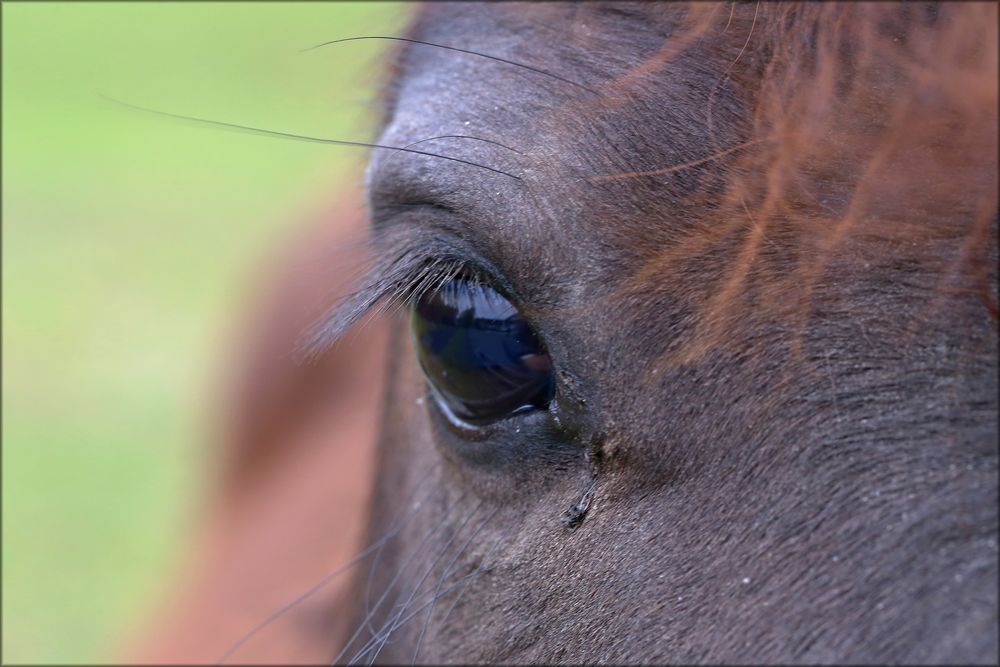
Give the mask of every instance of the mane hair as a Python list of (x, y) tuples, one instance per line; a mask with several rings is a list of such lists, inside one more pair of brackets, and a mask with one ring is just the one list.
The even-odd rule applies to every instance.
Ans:
[[(703, 307), (696, 342), (677, 358), (690, 360), (719, 342), (743, 306), (789, 313), (803, 326), (807, 325), (815, 294), (830, 264), (837, 261), (857, 261), (867, 270), (874, 263), (908, 263), (911, 271), (926, 271), (936, 275), (936, 293), (917, 320), (931, 317), (946, 297), (975, 293), (995, 320), (998, 316), (995, 273), (997, 192), (997, 6), (993, 4), (854, 3), (764, 4), (757, 7), (747, 45), (762, 72), (752, 104), (751, 145), (721, 165), (726, 179), (716, 216), (718, 227), (669, 249), (653, 260), (658, 271), (703, 249), (705, 244), (740, 235), (726, 272)], [(852, 257), (851, 241), (857, 239), (879, 250)], [(785, 252), (777, 262), (769, 243)], [(704, 15), (707, 9), (693, 5), (691, 15)], [(682, 33), (676, 40), (693, 41)]]
[[(998, 66), (997, 5), (993, 3), (763, 3), (729, 8), (692, 2), (680, 27), (657, 53), (617, 81), (619, 88), (655, 74), (697, 43), (732, 33), (731, 49), (740, 49), (711, 92), (705, 122), (713, 145), (703, 159), (644, 172), (603, 175), (596, 180), (640, 179), (707, 164), (713, 186), (695, 193), (711, 211), (711, 224), (694, 224), (686, 234), (652, 250), (624, 288), (642, 290), (713, 252), (722, 252), (726, 258), (716, 283), (690, 300), (699, 313), (689, 344), (669, 355), (671, 363), (689, 362), (738, 333), (737, 323), (752, 309), (755, 317), (772, 316), (807, 327), (815, 298), (832, 264), (842, 261), (869, 270), (900, 265), (935, 276), (936, 288), (912, 324), (917, 325), (934, 315), (948, 299), (973, 293), (996, 322), (998, 315), (996, 287)], [(731, 147), (714, 142), (712, 101), (731, 79), (747, 98), (746, 140)]]
[[(873, 289), (898, 277), (900, 269), (934, 282), (922, 306), (899, 330), (918, 330), (955, 300), (973, 295), (994, 323), (1000, 318), (996, 286), (998, 185), (998, 19), (996, 3), (691, 3), (681, 6), (666, 2), (654, 20), (667, 36), (653, 54), (598, 86), (571, 84), (567, 92), (581, 93), (556, 111), (555, 123), (574, 122), (582, 132), (588, 118), (628, 112), (643, 87), (686, 68), (696, 70), (683, 84), (706, 89), (692, 92), (707, 99), (700, 128), (684, 117), (676, 124), (693, 136), (668, 138), (704, 152), (660, 167), (592, 173), (588, 180), (596, 186), (620, 186), (622, 195), (659, 193), (662, 205), (640, 233), (628, 229), (631, 261), (619, 288), (608, 296), (610, 303), (626, 303), (631, 295), (665, 288), (688, 305), (694, 324), (682, 345), (672, 345), (664, 364), (690, 363), (716, 347), (741, 339), (748, 317), (794, 327), (793, 357), (818, 304), (842, 274), (871, 276)], [(428, 15), (420, 8), (389, 59), (378, 107), (384, 124), (392, 117), (408, 54)], [(598, 76), (613, 66), (595, 52), (583, 67)], [(498, 58), (444, 44), (419, 45), (461, 51), (456, 57)], [(567, 39), (589, 48), (585, 31), (569, 25)], [(529, 74), (562, 80), (540, 68), (553, 63), (531, 63)], [(681, 226), (668, 223), (681, 207), (685, 214), (697, 212)], [(629, 4), (612, 3), (602, 11), (629, 15)], [(678, 275), (700, 278), (678, 287)]]

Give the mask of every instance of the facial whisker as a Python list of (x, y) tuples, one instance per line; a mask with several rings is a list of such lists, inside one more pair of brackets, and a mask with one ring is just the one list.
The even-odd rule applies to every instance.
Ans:
[(523, 69), (552, 78), (584, 90), (595, 95), (601, 95), (598, 91), (578, 82), (528, 64), (518, 62), (492, 55), (457, 47), (439, 44), (410, 38), (393, 36), (357, 36), (346, 38), (331, 40), (303, 49), (302, 52), (311, 51), (326, 46), (341, 43), (364, 40), (386, 40), (404, 42), (443, 49), (475, 56), (495, 61)]
[(519, 155), (524, 156), (525, 152), (516, 149), (494, 140), (468, 135), (438, 135), (413, 142), (404, 146), (404, 148), (410, 148), (417, 145), (434, 140), (445, 139), (461, 139), (474, 140), (498, 146)]
[(445, 525), (445, 521), (453, 508), (459, 505), (464, 498), (464, 493), (456, 502), (448, 506), (445, 510), (445, 514), (442, 518), (423, 538), (408, 558), (398, 569), (375, 604), (366, 612), (365, 618), (359, 623), (357, 629), (347, 641), (332, 662), (337, 664), (350, 647), (358, 638), (362, 630), (371, 627), (370, 622), (403, 574), (412, 563), (416, 562), (416, 558), (430, 542), (431, 538)]
[[(441, 625), (445, 625), (453, 612), (464, 595), (465, 589), (463, 589), (454, 600), (442, 619)], [(481, 562), (485, 562), (486, 558), (490, 554), (492, 553), (501, 540), (509, 536), (516, 524), (512, 524), (497, 540), (490, 549), (484, 556)]]
[(523, 180), (519, 176), (505, 171), (464, 159), (410, 148), (355, 141), (325, 138), (254, 127), (233, 123), (180, 114), (144, 107), (119, 100), (106, 95), (101, 95), (102, 98), (127, 108), (153, 114), (203, 125), (211, 126), (264, 136), (331, 145), (387, 150), (412, 154), (441, 159), (468, 165), (506, 176), (516, 180)]
[[(457, 588), (463, 586), (489, 569), (485, 562), (505, 537), (511, 532), (508, 528), (493, 544), (481, 559), (480, 565), (467, 574), (459, 578), (444, 588), (441, 592), (414, 609), (402, 619), (397, 629), (411, 620), (430, 605), (444, 597)], [(373, 637), (354, 658), (358, 658), (371, 649), (378, 637)], [(455, 607), (454, 603), (449, 611), (449, 615)], [(332, 664), (337, 664), (335, 660)]]
[(439, 551), (437, 555), (428, 566), (421, 577), (415, 585), (404, 603), (398, 604), (403, 595), (401, 593), (393, 604), (392, 609), (400, 608), (398, 612), (383, 625), (383, 630), (388, 624), (389, 630), (381, 632), (383, 639), (376, 649), (371, 660), (374, 660), (398, 625), (400, 619), (419, 592), (425, 582), (431, 574), (437, 564), (444, 556), (461, 531), (476, 514), (482, 504), (481, 500), (476, 506), (463, 520)]
[[(384, 547), (386, 543), (384, 540), (380, 545), (369, 568), (366, 584), (364, 601), (366, 618), (365, 622), (370, 632), (374, 635), (375, 631), (370, 622), (371, 614), (371, 607), (370, 603), (371, 597), (371, 589), (376, 569)], [(396, 527), (397, 532), (402, 525), (401, 520)]]
[(434, 611), (435, 605), (446, 578), (451, 574), (457, 561), (466, 551), (469, 546), (472, 542), (495, 515), (497, 511), (494, 511), (481, 523), (465, 542), (446, 567), (437, 583), (431, 605), (425, 618), (423, 626), (419, 635), (415, 650), (411, 662), (412, 666), (416, 664), (420, 649)]
[[(292, 600), (276, 610), (237, 640), (218, 660), (216, 664), (222, 664), (231, 656), (261, 631), (276, 621), (285, 614), (324, 588), (340, 575), (361, 561), (376, 549), (380, 550), (398, 531), (404, 523), (403, 518), (421, 507), (424, 499), (435, 489), (431, 485), (427, 494), (412, 507), (406, 500), (405, 510), (401, 511), (384, 535), (364, 549), (349, 561), (324, 576), (312, 586)], [(437, 462), (428, 469), (425, 478), (429, 479), (431, 474), (441, 463)], [(418, 485), (413, 493), (419, 490), (422, 486)]]

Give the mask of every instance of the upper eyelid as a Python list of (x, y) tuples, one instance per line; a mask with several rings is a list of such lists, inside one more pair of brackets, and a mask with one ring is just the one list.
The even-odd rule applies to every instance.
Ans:
[(367, 186), (374, 228), (384, 225), (402, 210), (424, 207), (460, 216), (468, 195), (462, 186), (460, 181), (443, 168), (438, 170), (431, 176), (422, 172), (415, 172), (404, 163), (398, 162), (389, 167), (383, 163), (373, 175)]
[(383, 229), (393, 224), (396, 216), (400, 214), (404, 215), (416, 209), (431, 209), (454, 215), (458, 214), (457, 210), (446, 204), (426, 198), (415, 197), (411, 198), (403, 198), (380, 201), (377, 206), (373, 206), (371, 221), (373, 230), (377, 233)]
[(415, 196), (411, 199), (404, 198), (381, 202), (372, 210), (372, 228), (376, 238), (375, 243), (387, 249), (393, 246), (406, 248), (426, 261), (448, 258), (465, 263), (465, 268), (491, 284), (514, 302), (519, 302), (518, 291), (493, 259), (483, 251), (493, 245), (491, 240), (477, 233), (477, 225), (470, 218), (470, 212), (435, 196), (429, 197)]

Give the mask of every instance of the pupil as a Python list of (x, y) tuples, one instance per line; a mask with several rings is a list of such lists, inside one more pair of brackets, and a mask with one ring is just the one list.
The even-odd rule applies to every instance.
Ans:
[(545, 408), (552, 399), (554, 388), (550, 358), (534, 332), (511, 302), (490, 286), (465, 278), (456, 278), (447, 282), (436, 292), (425, 294), (414, 307), (412, 323), (418, 359), (424, 372), (436, 394), (457, 417), (470, 421), (488, 421), (528, 410)]

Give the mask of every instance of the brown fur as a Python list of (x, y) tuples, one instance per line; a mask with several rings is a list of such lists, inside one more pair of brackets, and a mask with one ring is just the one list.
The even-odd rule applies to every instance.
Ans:
[[(595, 99), (538, 79), (479, 81), (476, 66), (403, 46), (396, 51), (383, 103), (386, 124), (415, 92), (404, 89), (416, 77), (457, 76), (463, 93), (435, 108), (433, 95), (410, 103), (448, 120), (484, 117), (505, 141), (527, 148), (530, 202), (511, 227), (471, 214), (492, 243), (490, 260), (530, 285), (521, 310), (545, 326), (562, 367), (560, 412), (575, 447), (530, 449), (550, 432), (527, 443), (497, 427), (484, 441), (515, 451), (497, 470), (474, 466), (455, 453), (466, 445), (416, 402), (424, 396), (402, 321), (393, 319), (390, 375), (369, 538), (382, 536), (404, 493), (430, 484), (442, 498), (409, 524), (373, 572), (376, 593), (407, 565), (408, 549), (433, 530), (466, 535), (446, 503), (476, 497), (498, 516), (464, 558), (470, 570), (488, 561), (487, 577), (471, 585), (448, 623), (430, 624), (421, 658), (485, 661), (731, 661), (996, 660), (996, 598), (984, 590), (996, 582), (995, 451), (996, 388), (997, 128), (997, 8), (995, 4), (692, 4), (524, 7), (540, 34), (555, 20), (565, 53), (589, 54), (561, 71), (601, 92)], [(249, 500), (278, 473), (294, 433), (314, 427), (331, 449), (356, 446), (312, 417), (342, 404), (344, 393), (316, 401), (329, 378), (374, 374), (379, 340), (353, 337), (313, 369), (271, 364), (275, 350), (292, 348), (307, 318), (288, 316), (266, 308), (267, 332), (250, 358), (220, 504), (259, 508)], [(286, 617), (233, 658), (292, 656), (271, 652), (303, 626), (300, 659), (329, 659), (354, 627), (324, 592), (320, 626)], [(417, 16), (409, 35), (465, 44), (509, 31), (507, 7), (475, 8), (500, 27), (480, 33), (456, 13), (432, 5)], [(487, 202), (495, 189), (402, 156), (376, 160), (375, 186), (443, 181), (445, 195), (471, 188), (475, 202)], [(175, 648), (208, 623), (197, 611), (206, 590), (200, 583), (158, 645)], [(631, 13), (668, 36), (653, 47), (633, 45), (607, 27)], [(215, 581), (259, 539), (248, 533), (216, 556), (199, 581)], [(380, 658), (401, 663), (413, 656), (420, 622), (401, 630)], [(578, 499), (590, 515), (574, 533), (560, 533), (550, 519)], [(332, 284), (322, 275), (284, 284), (276, 304)], [(399, 133), (400, 144), (451, 131), (433, 116)], [(319, 488), (336, 465), (304, 464), (290, 479)], [(238, 634), (235, 623), (201, 652), (153, 654), (204, 658)], [(497, 117), (476, 100), (498, 89), (510, 107)], [(320, 542), (308, 546), (321, 561), (342, 560)], [(221, 617), (243, 591), (234, 578), (227, 605), (210, 609)], [(332, 513), (319, 520), (353, 526), (348, 514)], [(365, 615), (360, 582), (352, 620)], [(442, 472), (416, 477), (433, 461), (444, 461)], [(485, 546), (495, 537), (507, 550), (492, 556)], [(241, 626), (267, 614), (258, 602)], [(551, 103), (540, 111), (520, 109), (542, 98)], [(270, 390), (257, 384), (262, 376), (278, 378)], [(539, 267), (571, 268), (569, 277)], [(551, 202), (569, 199), (568, 214)]]
[[(379, 322), (361, 323), (346, 341), (311, 364), (300, 364), (291, 353), (302, 332), (353, 279), (343, 251), (355, 244), (366, 223), (362, 212), (348, 197), (286, 243), (250, 291), (256, 295), (232, 339), (236, 343), (224, 408), (218, 411), (218, 442), (211, 488), (169, 595), (158, 606), (142, 635), (134, 638), (124, 656), (130, 662), (214, 664), (255, 625), (351, 558), (359, 550), (364, 506), (371, 486), (372, 456), (383, 377), (385, 329)], [(349, 630), (343, 623), (330, 622), (330, 612), (347, 589), (348, 579), (341, 578), (324, 587), (281, 620), (270, 625), (231, 657), (235, 663), (318, 663), (329, 658), (330, 645)]]

